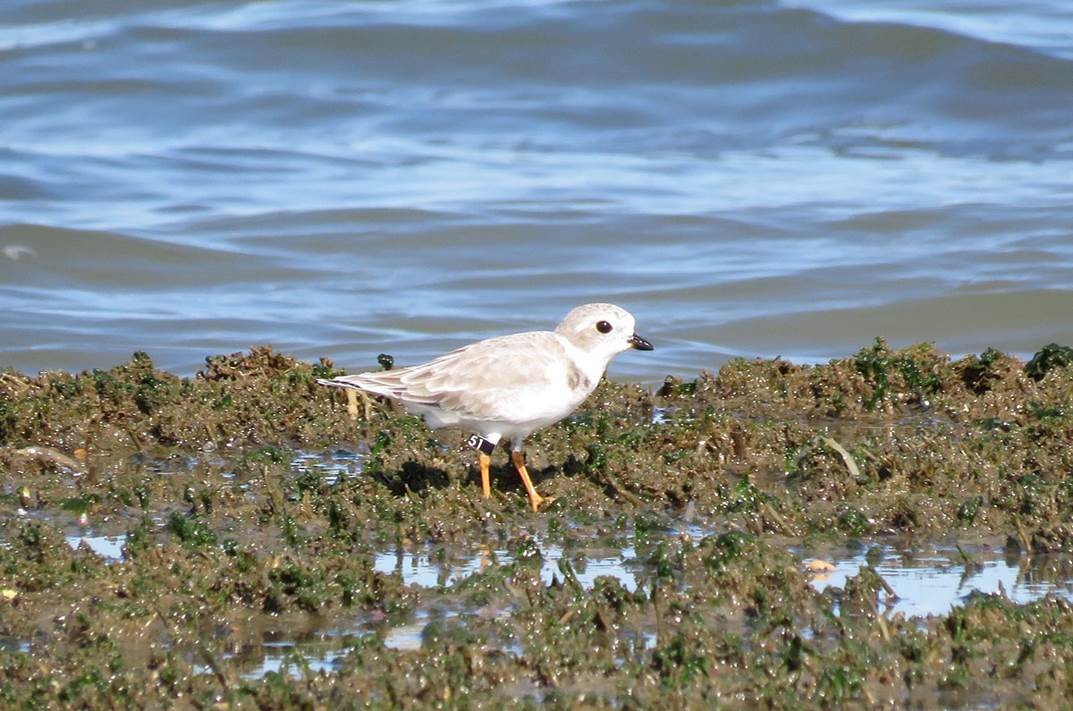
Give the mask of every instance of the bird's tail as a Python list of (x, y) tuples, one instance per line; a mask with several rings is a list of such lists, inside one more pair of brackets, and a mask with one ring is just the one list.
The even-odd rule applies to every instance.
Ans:
[(335, 379), (317, 379), (316, 382), (321, 385), (332, 387), (348, 388), (349, 389), (361, 390), (362, 388), (356, 384)]
[(361, 373), (357, 374), (340, 376), (331, 379), (317, 379), (317, 383), (326, 386), (357, 390), (390, 398), (397, 399), (400, 395), (399, 386), (391, 382), (384, 382), (383, 373)]

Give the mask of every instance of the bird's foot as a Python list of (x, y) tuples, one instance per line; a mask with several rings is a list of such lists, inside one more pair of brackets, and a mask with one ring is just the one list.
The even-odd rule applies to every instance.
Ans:
[(530, 501), (531, 508), (534, 513), (538, 512), (543, 507), (545, 508), (554, 502), (557, 497), (551, 496), (542, 497), (536, 494), (535, 498), (531, 498)]

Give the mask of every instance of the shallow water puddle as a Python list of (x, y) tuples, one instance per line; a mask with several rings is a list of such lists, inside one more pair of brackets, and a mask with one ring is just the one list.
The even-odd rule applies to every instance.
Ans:
[[(270, 673), (298, 676), (307, 673), (312, 674), (338, 672), (341, 659), (345, 658), (352, 648), (368, 635), (341, 635), (328, 632), (315, 635), (306, 635), (289, 639), (271, 639), (257, 645), (246, 646), (240, 651), (222, 655), (222, 659), (235, 667), (243, 678), (251, 680), (259, 679)], [(202, 662), (193, 665), (196, 674), (213, 674), (212, 668)]]
[(126, 534), (111, 536), (80, 535), (65, 535), (66, 540), (71, 547), (76, 550), (83, 544), (107, 563), (114, 563), (124, 560), (124, 548), (127, 538)]
[(830, 587), (841, 588), (872, 559), (874, 569), (895, 592), (896, 600), (880, 593), (880, 609), (891, 615), (901, 613), (908, 617), (946, 614), (954, 607), (963, 603), (971, 593), (1004, 593), (1012, 601), (1019, 604), (1035, 601), (1051, 593), (1073, 600), (1073, 580), (1070, 575), (1073, 561), (1067, 557), (1036, 558), (1030, 561), (1023, 558), (1003, 558), (997, 550), (974, 550), (969, 561), (962, 560), (956, 549), (934, 549), (925, 554), (914, 555), (893, 547), (881, 547), (877, 562), (875, 552), (858, 554), (830, 561), (834, 566), (833, 570), (814, 574), (811, 583), (815, 589), (822, 591)]
[(416, 621), (392, 628), (384, 636), (384, 646), (404, 652), (421, 649), (424, 629), (427, 624), (427, 616), (421, 614)]
[(338, 670), (338, 661), (348, 654), (350, 647), (341, 641), (326, 639), (315, 642), (310, 641), (299, 643), (287, 641), (268, 642), (263, 645), (264, 656), (254, 667), (243, 672), (242, 677), (249, 679), (258, 679), (271, 672), (282, 673), (306, 670), (311, 673), (332, 672)]
[(655, 425), (660, 425), (668, 423), (678, 408), (654, 406), (652, 409), (651, 418), (651, 423)]
[[(506, 549), (489, 549), (460, 558), (435, 560), (436, 551), (425, 549), (418, 551), (381, 552), (374, 557), (374, 569), (381, 573), (401, 575), (405, 584), (429, 588), (451, 586), (496, 564), (509, 565), (516, 560)], [(641, 565), (633, 546), (626, 546), (616, 553), (609, 555), (584, 555), (580, 553), (565, 558), (583, 588), (590, 589), (598, 577), (609, 576), (616, 578), (623, 586), (632, 591), (637, 589), (637, 580), (630, 568)], [(551, 584), (553, 577), (562, 580), (564, 576), (559, 563), (564, 560), (563, 548), (553, 545), (540, 546), (542, 557), (540, 576), (545, 585)]]
[(684, 409), (676, 405), (665, 407), (655, 405), (652, 409), (650, 419), (650, 424), (655, 425), (671, 425), (677, 423), (693, 422), (696, 418), (696, 414), (690, 410)]
[[(392, 627), (370, 622), (362, 622), (326, 629), (312, 634), (306, 633), (283, 639), (276, 633), (259, 645), (251, 645), (238, 652), (223, 657), (239, 669), (242, 677), (253, 680), (274, 673), (296, 676), (304, 674), (330, 673), (338, 671), (343, 659), (354, 649), (379, 632), (385, 647), (402, 651), (421, 649), (425, 627), (434, 619), (443, 620), (456, 617), (458, 613), (451, 611), (438, 611), (434, 614), (427, 610), (418, 610), (413, 621)], [(198, 673), (212, 673), (210, 668), (201, 663), (194, 666)]]
[(344, 480), (352, 479), (361, 473), (364, 465), (364, 456), (358, 453), (341, 449), (337, 449), (329, 454), (321, 452), (299, 451), (291, 462), (290, 467), (293, 472), (300, 475), (316, 471), (325, 485), (333, 486)]
[(29, 653), (30, 649), (30, 642), (12, 636), (0, 635), (0, 651), (8, 652)]
[[(441, 599), (417, 610), (410, 621), (392, 626), (364, 621), (345, 624), (310, 635), (300, 635), (290, 639), (275, 639), (231, 657), (243, 670), (241, 675), (250, 679), (259, 678), (271, 672), (298, 675), (304, 673), (333, 672), (352, 647), (375, 634), (381, 635), (385, 647), (402, 651), (419, 650), (422, 645), (425, 631), (430, 622), (449, 620), (462, 614), (509, 615), (508, 608), (464, 612), (457, 609), (445, 609)], [(440, 549), (423, 548), (415, 551), (383, 552), (374, 557), (374, 569), (381, 573), (400, 575), (405, 584), (431, 589), (448, 588), (496, 565), (510, 565), (516, 557), (504, 549), (486, 549), (461, 555)], [(581, 585), (588, 590), (599, 576), (613, 576), (632, 591), (639, 584), (630, 567), (642, 565), (632, 545), (612, 553), (587, 554), (573, 549), (565, 555), (561, 546), (541, 545), (540, 576), (545, 585), (550, 584), (553, 578), (564, 579), (559, 562), (565, 559)], [(508, 642), (499, 649), (505, 653), (520, 654), (521, 650)], [(209, 673), (208, 668), (200, 668), (201, 673)]]
[[(818, 590), (842, 586), (869, 563), (898, 596), (880, 607), (889, 614), (902, 613), (909, 617), (946, 613), (974, 591), (990, 593), (1004, 591), (1012, 601), (1023, 604), (1053, 592), (1073, 600), (1073, 558), (1033, 559), (1003, 558), (999, 549), (972, 550), (967, 561), (953, 547), (910, 551), (888, 545), (833, 558), (833, 570), (813, 575), (812, 585)], [(452, 619), (464, 614), (509, 615), (510, 608), (462, 611), (441, 599), (430, 599), (408, 621), (393, 626), (368, 620), (357, 620), (311, 634), (303, 633), (289, 639), (276, 636), (231, 657), (245, 678), (256, 679), (273, 672), (295, 676), (337, 672), (349, 651), (378, 633), (386, 647), (402, 651), (420, 650), (428, 623)], [(516, 557), (505, 549), (486, 548), (462, 555), (440, 548), (424, 548), (412, 551), (383, 552), (374, 556), (374, 568), (381, 573), (401, 575), (404, 583), (432, 590), (449, 588), (496, 565), (510, 565)], [(545, 585), (564, 577), (558, 563), (565, 559), (583, 587), (591, 588), (597, 576), (610, 575), (632, 590), (637, 588), (640, 569), (645, 565), (631, 544), (611, 553), (599, 548), (592, 552), (546, 544), (541, 546), (540, 576)], [(645, 632), (639, 642), (648, 650), (656, 644), (655, 634)], [(508, 640), (499, 650), (510, 655), (521, 652)]]

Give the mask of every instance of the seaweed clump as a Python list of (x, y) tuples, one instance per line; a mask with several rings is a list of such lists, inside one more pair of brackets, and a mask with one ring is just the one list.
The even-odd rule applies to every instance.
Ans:
[[(419, 420), (385, 403), (352, 420), (342, 394), (314, 383), (339, 373), (329, 361), (305, 363), (267, 348), (210, 358), (194, 378), (159, 371), (145, 353), (113, 368), (82, 373), (0, 374), (0, 697), (6, 705), (104, 707), (174, 703), (222, 707), (322, 706), (339, 702), (392, 707), (547, 705), (566, 707), (761, 705), (778, 708), (896, 705), (1062, 705), (1069, 696), (1073, 619), (1069, 602), (1054, 596), (1021, 606), (1000, 595), (975, 595), (947, 614), (916, 620), (884, 612), (882, 577), (867, 565), (840, 590), (817, 593), (786, 541), (825, 546), (902, 537), (1006, 542), (1007, 555), (1024, 560), (1068, 554), (1073, 538), (1073, 377), (1068, 348), (1048, 345), (1027, 364), (993, 349), (952, 361), (927, 343), (897, 350), (879, 339), (848, 357), (818, 365), (739, 359), (689, 381), (670, 377), (656, 393), (635, 384), (604, 382), (575, 415), (533, 436), (528, 447), (530, 472), (553, 504), (534, 515), (505, 455), (497, 452), (495, 497), (485, 501), (473, 481), (472, 456), (455, 434), (431, 434)], [(296, 650), (290, 672), (249, 675), (243, 661), (282, 639), (339, 640), (340, 654), (330, 669), (315, 670)], [(458, 546), (480, 549), (483, 563), (461, 577), (422, 587), (404, 582), (402, 559), (426, 550), (441, 556)], [(586, 548), (627, 543), (637, 552), (633, 585), (608, 576), (581, 584)], [(120, 560), (107, 560), (77, 541), (101, 533), (126, 536)], [(552, 581), (541, 576), (547, 555), (536, 541), (552, 541), (563, 553)], [(417, 625), (420, 637), (411, 649), (388, 645), (390, 630)], [(400, 563), (385, 573), (384, 555)]]

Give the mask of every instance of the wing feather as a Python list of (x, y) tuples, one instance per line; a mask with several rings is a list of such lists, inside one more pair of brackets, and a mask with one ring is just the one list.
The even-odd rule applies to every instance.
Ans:
[(387, 371), (341, 376), (324, 384), (354, 387), (420, 407), (436, 407), (463, 419), (515, 421), (530, 419), (523, 402), (535, 402), (534, 407), (542, 407), (542, 396), (551, 387), (561, 387), (567, 376), (570, 359), (553, 332), (529, 332), (489, 339), (465, 346), (421, 365)]

